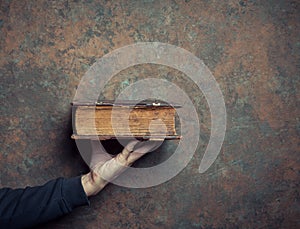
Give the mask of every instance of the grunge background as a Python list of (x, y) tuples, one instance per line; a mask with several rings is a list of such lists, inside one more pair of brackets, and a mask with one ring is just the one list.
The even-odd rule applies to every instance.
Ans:
[[(201, 130), (200, 142), (193, 159), (181, 173), (166, 183), (148, 189), (131, 189), (110, 185), (97, 196), (91, 199), (91, 206), (78, 208), (73, 213), (39, 228), (295, 228), (300, 225), (299, 188), (300, 175), (299, 148), (300, 122), (299, 71), (300, 42), (299, 37), (299, 1), (268, 0), (264, 1), (216, 1), (176, 0), (158, 1), (152, 0), (130, 1), (35, 1), (1, 0), (0, 5), (0, 104), (0, 186), (20, 187), (42, 184), (51, 179), (61, 176), (69, 177), (78, 175), (88, 170), (70, 137), (72, 132), (70, 103), (82, 76), (95, 61), (110, 51), (135, 42), (157, 41), (172, 44), (186, 49), (204, 61), (214, 75), (223, 93), (227, 111), (227, 131), (221, 152), (214, 164), (203, 174), (198, 174), (198, 168), (210, 136), (210, 113), (204, 97), (195, 85), (182, 73), (168, 67), (146, 64), (126, 69), (114, 77), (101, 96), (112, 100), (128, 85), (148, 77), (163, 78), (175, 83), (189, 95), (195, 106), (199, 115)], [(176, 142), (166, 142), (160, 151), (146, 156), (136, 166), (152, 166), (167, 159), (176, 147)]]

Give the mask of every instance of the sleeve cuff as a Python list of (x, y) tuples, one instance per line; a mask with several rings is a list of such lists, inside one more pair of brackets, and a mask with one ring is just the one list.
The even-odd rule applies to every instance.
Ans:
[(81, 176), (76, 176), (78, 177), (63, 179), (62, 192), (62, 196), (66, 202), (66, 203), (70, 209), (71, 210), (75, 208), (76, 207), (86, 205), (90, 205), (90, 203), (86, 194), (83, 188), (81, 181)]

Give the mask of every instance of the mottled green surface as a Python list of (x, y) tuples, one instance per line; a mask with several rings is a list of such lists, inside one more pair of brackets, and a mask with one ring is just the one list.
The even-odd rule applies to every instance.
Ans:
[[(300, 133), (299, 106), (299, 57), (300, 53), (299, 26), (299, 1), (270, 0), (266, 1), (178, 1), (157, 1), (151, 0), (135, 1), (18, 1), (2, 0), (0, 15), (0, 102), (0, 142), (1, 186), (19, 187), (41, 184), (58, 176), (72, 177), (88, 170), (70, 138), (72, 132), (70, 103), (82, 76), (98, 58), (119, 47), (141, 41), (159, 41), (179, 46), (191, 52), (204, 61), (215, 77), (224, 95), (228, 118), (226, 137), (220, 155), (210, 169), (204, 174), (198, 174), (198, 168), (209, 139), (210, 115), (206, 101), (197, 87), (180, 72), (163, 66), (141, 65), (124, 70), (113, 78), (101, 96), (113, 99), (126, 87), (132, 83), (150, 76), (167, 79), (177, 84), (190, 96), (198, 111), (201, 127), (200, 141), (194, 158), (180, 174), (166, 183), (147, 189), (129, 189), (110, 185), (101, 194), (91, 199), (91, 206), (79, 208), (71, 214), (39, 228), (298, 228), (300, 223), (299, 190), (299, 137)], [(138, 165), (143, 166), (154, 164), (164, 160), (173, 152), (176, 143), (170, 142), (164, 145), (158, 154), (147, 155)]]

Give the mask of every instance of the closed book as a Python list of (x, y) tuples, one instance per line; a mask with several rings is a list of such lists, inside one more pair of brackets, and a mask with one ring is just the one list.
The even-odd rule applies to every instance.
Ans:
[(180, 137), (176, 132), (175, 120), (176, 114), (176, 108), (180, 107), (179, 105), (156, 101), (144, 101), (140, 102), (134, 101), (117, 101), (104, 100), (93, 103), (85, 102), (73, 102), (73, 139), (98, 139), (103, 140), (107, 139), (122, 138), (153, 139), (179, 139)]

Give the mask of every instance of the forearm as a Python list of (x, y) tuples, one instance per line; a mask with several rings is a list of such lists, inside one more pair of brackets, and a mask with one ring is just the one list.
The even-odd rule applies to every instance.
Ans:
[(61, 178), (53, 180), (41, 186), (33, 187), (28, 187), (24, 189), (12, 189), (6, 188), (0, 189), (0, 228), (20, 228), (29, 227), (54, 219), (70, 212), (77, 206), (90, 204), (81, 184), (81, 177), (67, 179)]

